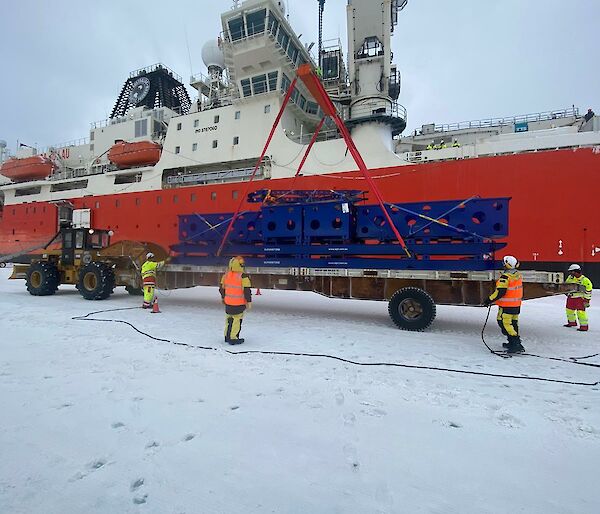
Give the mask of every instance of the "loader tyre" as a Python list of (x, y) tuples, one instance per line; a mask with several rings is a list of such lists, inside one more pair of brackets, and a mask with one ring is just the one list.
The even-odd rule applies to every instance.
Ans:
[(87, 264), (80, 270), (77, 288), (79, 292), (85, 299), (92, 300), (102, 300), (108, 298), (113, 292), (115, 285), (115, 279), (114, 272), (108, 264), (101, 262), (92, 262)]
[(26, 283), (27, 289), (31, 295), (38, 296), (46, 296), (55, 294), (60, 282), (60, 276), (57, 267), (53, 264), (49, 262), (38, 262), (31, 264), (27, 273)]
[(436, 314), (436, 307), (433, 298), (425, 291), (421, 289), (413, 287), (405, 287), (395, 292), (390, 299), (388, 306), (388, 311), (391, 318), (398, 327), (405, 330), (416, 331), (421, 331), (429, 327), (435, 318)]
[(143, 289), (140, 287), (136, 287), (128, 285), (125, 288), (129, 295), (136, 296), (141, 296), (145, 293), (143, 293)]

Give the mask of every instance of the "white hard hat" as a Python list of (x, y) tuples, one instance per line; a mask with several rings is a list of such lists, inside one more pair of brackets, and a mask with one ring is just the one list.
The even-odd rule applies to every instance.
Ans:
[(579, 271), (581, 270), (581, 266), (577, 264), (573, 264), (569, 266), (568, 271)]
[(148, 252), (146, 256), (147, 259), (153, 258), (155, 256), (154, 253), (150, 252)]
[(503, 258), (503, 263), (506, 269), (514, 269), (518, 267), (519, 263), (517, 259), (514, 256), (508, 255)]

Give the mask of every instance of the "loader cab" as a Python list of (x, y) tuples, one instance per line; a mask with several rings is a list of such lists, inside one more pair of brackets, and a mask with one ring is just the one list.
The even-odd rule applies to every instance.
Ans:
[(110, 245), (110, 237), (113, 231), (80, 228), (65, 227), (61, 229), (62, 243), (62, 248), (61, 261), (63, 265), (74, 265), (76, 259), (81, 259), (84, 264), (91, 262), (92, 258), (91, 252), (100, 250)]

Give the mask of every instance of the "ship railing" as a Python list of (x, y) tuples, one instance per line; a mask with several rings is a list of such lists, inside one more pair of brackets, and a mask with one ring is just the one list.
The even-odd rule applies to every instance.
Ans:
[(86, 138), (81, 138), (53, 145), (43, 148), (38, 151), (38, 154), (45, 155), (47, 156), (56, 151), (65, 148), (74, 147), (84, 145), (86, 145), (90, 143), (89, 137), (84, 137)]
[[(336, 139), (340, 139), (340, 135), (337, 129), (331, 129), (329, 130), (321, 130), (318, 135), (316, 141), (322, 142)], [(290, 139), (295, 142), (304, 145), (309, 144), (309, 143), (314, 135), (314, 132), (305, 133), (293, 136), (288, 132), (287, 134)]]
[(182, 83), (182, 77), (180, 76), (169, 68), (161, 63), (158, 63), (130, 72), (129, 78), (135, 78), (142, 75), (158, 70), (166, 70), (169, 74), (171, 76), (177, 80)]
[(102, 174), (106, 171), (107, 165), (101, 165), (99, 166), (94, 166), (90, 168), (70, 168), (61, 170), (54, 173), (48, 177), (48, 180), (55, 181), (75, 178), (79, 178), (87, 176)]
[[(202, 184), (219, 182), (242, 181), (251, 177), (255, 168), (250, 167), (227, 170), (211, 171), (173, 175), (167, 177), (167, 185), (171, 187), (178, 187), (182, 185)], [(260, 166), (256, 176), (263, 176), (263, 166)]]
[[(434, 125), (434, 132), (445, 132), (468, 129), (479, 128), (485, 128), (524, 123), (546, 121), (570, 117), (579, 117), (579, 109), (573, 106), (569, 108), (542, 112), (508, 117), (483, 119), (450, 124)], [(419, 134), (428, 133), (421, 130)]]
[(378, 99), (377, 100), (362, 102), (356, 105), (351, 108), (351, 119), (355, 120), (363, 118), (370, 118), (374, 116), (383, 116), (385, 117), (407, 119), (407, 112), (404, 106), (395, 101), (389, 102), (387, 101), (383, 102)]

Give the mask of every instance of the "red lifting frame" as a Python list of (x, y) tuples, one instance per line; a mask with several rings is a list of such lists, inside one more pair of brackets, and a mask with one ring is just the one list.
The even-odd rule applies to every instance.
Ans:
[[(326, 116), (330, 116), (336, 124), (357, 166), (367, 181), (399, 243), (408, 257), (412, 257), (402, 237), (398, 231), (389, 214), (377, 185), (373, 180), (361, 155), (354, 143), (349, 132), (317, 75), (309, 64), (303, 64), (298, 69), (297, 75), (303, 82), (323, 111)], [(216, 255), (220, 255), (240, 211), (259, 166), (262, 161), (289, 100), (298, 78), (294, 78), (288, 90), (262, 152), (256, 164), (245, 191), (241, 197), (237, 209), (230, 221)], [(313, 137), (298, 169), (297, 176), (302, 168), (324, 122), (323, 117)]]

